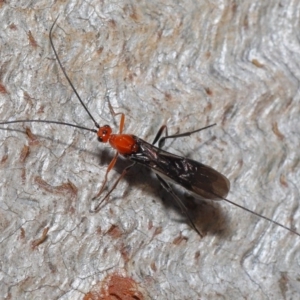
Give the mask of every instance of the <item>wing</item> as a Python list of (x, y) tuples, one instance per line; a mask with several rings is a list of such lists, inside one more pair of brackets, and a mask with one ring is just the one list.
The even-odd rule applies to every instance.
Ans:
[(186, 159), (185, 163), (191, 165), (191, 170), (188, 175), (186, 179), (186, 184), (185, 188), (206, 199), (216, 200), (221, 199), (226, 197), (230, 189), (230, 183), (228, 179), (223, 175), (217, 171), (210, 167), (193, 160)]
[(136, 137), (135, 137), (140, 149), (135, 153), (129, 156), (130, 159), (148, 167), (161, 176), (166, 180), (180, 185), (197, 196), (205, 199), (216, 200), (221, 199), (226, 197), (230, 188), (230, 182), (226, 177), (212, 168), (196, 161), (175, 155), (160, 149)]

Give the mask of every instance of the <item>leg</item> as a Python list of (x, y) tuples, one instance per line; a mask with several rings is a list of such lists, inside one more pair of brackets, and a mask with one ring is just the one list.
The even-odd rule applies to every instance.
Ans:
[[(101, 187), (101, 188), (97, 194), (92, 200), (93, 200), (99, 197), (102, 193), (106, 184), (107, 180), (108, 174), (110, 171), (114, 166), (117, 160), (118, 156), (118, 152), (117, 152), (112, 160), (109, 165), (107, 169), (103, 183)], [(119, 128), (119, 133), (121, 134), (123, 130), (125, 120), (125, 116), (124, 113), (115, 113), (111, 104), (108, 97), (107, 96), (110, 111), (113, 117), (114, 117), (120, 114), (121, 116), (121, 118)]]
[(123, 113), (115, 113), (115, 112), (112, 106), (108, 97), (107, 98), (110, 112), (114, 118), (118, 115), (122, 115), (121, 116), (119, 127), (119, 134), (122, 134), (124, 128), (125, 118), (125, 114)]
[[(99, 191), (96, 196), (91, 200), (93, 200), (97, 199), (102, 193), (106, 185), (108, 177), (108, 174), (114, 166), (117, 160), (118, 156), (119, 153), (117, 152), (112, 160), (109, 165), (106, 171), (105, 177), (102, 185)], [(125, 114), (123, 113), (115, 113), (111, 104), (108, 97), (107, 98), (108, 102), (110, 111), (113, 117), (116, 117), (117, 115), (121, 115), (121, 118), (119, 128), (119, 133), (121, 134), (123, 130), (125, 121)], [(107, 198), (112, 191), (116, 186), (121, 178), (127, 173), (123, 174), (124, 172), (128, 167), (123, 171), (123, 173), (122, 174), (116, 183), (113, 188), (97, 206), (95, 210), (97, 210), (105, 198)], [(129, 167), (128, 171), (130, 169)]]
[[(216, 125), (217, 124), (213, 124), (196, 130), (183, 133), (179, 134), (171, 135), (169, 136), (167, 133), (167, 129), (166, 125), (162, 126), (159, 131), (157, 135), (156, 136), (154, 141), (157, 142), (158, 138), (159, 140), (159, 148), (161, 148), (164, 144), (166, 139), (171, 138), (175, 138), (189, 136), (194, 133), (198, 132)], [(166, 135), (160, 139), (159, 139), (163, 131), (163, 129), (166, 129)]]
[(196, 227), (194, 223), (188, 213), (188, 210), (180, 199), (174, 192), (169, 184), (162, 178), (158, 175), (156, 174), (157, 177), (160, 182), (160, 183), (164, 189), (172, 195), (178, 205), (189, 221), (192, 228), (198, 233), (200, 237), (204, 237)]
[[(127, 173), (136, 163), (134, 161), (134, 163), (125, 168), (122, 173), (113, 185), (109, 192), (104, 196), (93, 210), (89, 210), (92, 212), (96, 212), (100, 210), (100, 208), (101, 204), (105, 201), (116, 187), (120, 181)], [(100, 195), (98, 192), (97, 197), (100, 196), (101, 192)], [(95, 196), (94, 200), (96, 198)]]
[(114, 166), (117, 160), (118, 156), (118, 152), (117, 152), (107, 168), (104, 180), (102, 184), (101, 188), (95, 197), (92, 198), (92, 200), (94, 200), (99, 197), (102, 193), (105, 187), (107, 180), (108, 174), (110, 171)]
[[(166, 125), (162, 125), (156, 135), (152, 143), (152, 145), (155, 145), (156, 143), (160, 138), (164, 130), (166, 131), (166, 136), (168, 136), (168, 132), (167, 127)], [(158, 147), (161, 148), (161, 146)]]

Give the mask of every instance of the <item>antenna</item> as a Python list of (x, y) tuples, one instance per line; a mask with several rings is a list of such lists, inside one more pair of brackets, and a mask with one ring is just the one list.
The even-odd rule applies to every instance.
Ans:
[(90, 117), (93, 121), (96, 128), (99, 128), (100, 126), (96, 121), (84, 103), (78, 93), (70, 79), (67, 74), (61, 62), (54, 45), (52, 38), (52, 32), (55, 25), (59, 17), (59, 15), (58, 15), (51, 27), (49, 34), (50, 43), (56, 58), (61, 69), (64, 75), (71, 87), (77, 97), (79, 101), (86, 111)]

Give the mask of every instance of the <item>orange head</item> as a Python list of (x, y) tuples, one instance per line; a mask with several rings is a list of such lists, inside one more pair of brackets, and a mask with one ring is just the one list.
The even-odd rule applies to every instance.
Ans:
[(97, 133), (98, 139), (99, 141), (104, 143), (108, 142), (109, 139), (111, 135), (112, 131), (111, 127), (109, 125), (105, 125), (99, 128)]

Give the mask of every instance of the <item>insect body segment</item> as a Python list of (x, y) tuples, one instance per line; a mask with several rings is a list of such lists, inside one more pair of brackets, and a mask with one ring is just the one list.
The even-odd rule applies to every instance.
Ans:
[(107, 143), (109, 140), (111, 136), (112, 130), (110, 126), (109, 125), (105, 125), (101, 127), (100, 127), (97, 132), (98, 139), (100, 142)]
[(113, 134), (110, 139), (109, 142), (112, 147), (117, 150), (119, 154), (124, 155), (130, 155), (136, 153), (139, 149), (138, 143), (137, 145), (134, 135), (124, 134)]

